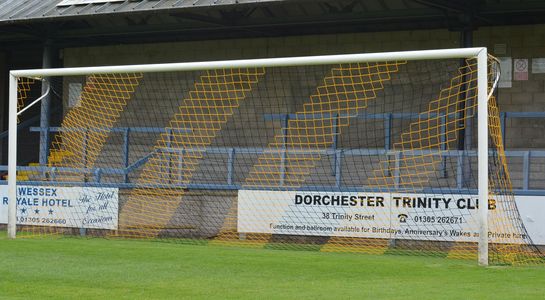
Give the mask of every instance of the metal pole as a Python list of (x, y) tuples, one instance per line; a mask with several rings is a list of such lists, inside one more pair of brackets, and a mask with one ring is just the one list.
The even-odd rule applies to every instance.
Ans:
[[(123, 138), (124, 142), (123, 143), (123, 153), (124, 163), (123, 165), (126, 171), (129, 166), (130, 137), (129, 136), (130, 132), (130, 128), (128, 126), (124, 131)], [(127, 173), (125, 174), (124, 175), (124, 182), (127, 183), (129, 182), (129, 174)]]
[(8, 149), (8, 215), (8, 237), (14, 239), (16, 236), (16, 175), (17, 159), (17, 79), (14, 75), (10, 73), (9, 78), (9, 95), (8, 102), (9, 100), (8, 119), (9, 130)]
[(488, 173), (488, 108), (487, 57), (487, 52), (486, 48), (479, 52), (478, 57), (478, 107), (478, 176), (479, 222), (478, 260), (480, 265), (484, 266), (488, 266), (488, 194), (489, 190)]
[[(50, 106), (51, 98), (50, 93), (41, 100), (41, 107), (40, 128), (42, 129), (40, 132), (39, 157), (39, 162), (41, 166), (47, 165), (47, 160), (49, 149), (49, 137), (50, 117)], [(51, 68), (53, 65), (53, 49), (51, 45), (53, 43), (49, 40), (47, 40), (44, 46), (43, 52), (42, 65), (43, 69)], [(47, 94), (47, 85), (42, 83), (42, 95)]]
[[(457, 125), (460, 129), (458, 135), (458, 150), (465, 151), (470, 151), (472, 147), (472, 119), (473, 111), (472, 113), (471, 103), (467, 103), (468, 93), (468, 83), (469, 77), (467, 74), (463, 76), (460, 97), (462, 101), (459, 102), (458, 113), (458, 123)], [(473, 43), (473, 28), (469, 25), (461, 31), (461, 38), (460, 42), (462, 47), (472, 47)], [(462, 188), (469, 187), (469, 180), (471, 173), (470, 161), (469, 156), (465, 156), (465, 160), (463, 161), (462, 176)], [(464, 68), (463, 72), (467, 72), (467, 65), (466, 58), (460, 59), (460, 67)]]
[[(466, 151), (470, 151), (473, 147), (472, 139), (473, 137), (473, 117), (468, 117), (474, 115), (473, 110), (471, 107), (471, 103), (465, 103), (466, 106), (463, 112), (465, 119), (465, 127), (463, 133), (464, 134), (463, 141), (463, 149)], [(469, 157), (467, 157), (464, 163), (463, 176), (463, 187), (469, 187), (469, 183), (471, 174), (471, 163)], [(473, 30), (474, 29), (470, 28), (463, 31), (463, 47), (473, 47)], [(464, 78), (464, 82), (466, 82), (464, 89), (464, 93), (467, 99), (467, 74)], [(465, 59), (463, 64), (466, 65)]]
[[(472, 118), (468, 118), (466, 117), (465, 133), (464, 140), (464, 149), (469, 150), (472, 148), (472, 120), (473, 122)], [(468, 47), (468, 48), (473, 46), (473, 30), (474, 29), (470, 28), (468, 29), (463, 31), (463, 47)], [(472, 109), (473, 108), (469, 107), (466, 113), (469, 115), (473, 115)], [(464, 64), (465, 66), (465, 61)]]

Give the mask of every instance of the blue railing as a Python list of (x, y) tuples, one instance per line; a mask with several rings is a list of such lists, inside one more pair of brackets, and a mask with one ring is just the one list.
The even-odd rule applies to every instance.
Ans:
[[(288, 124), (290, 120), (313, 119), (313, 118), (326, 119), (330, 119), (332, 123), (332, 133), (331, 149), (335, 150), (338, 148), (339, 122), (340, 118), (347, 118), (363, 120), (383, 120), (384, 124), (384, 149), (389, 151), (392, 147), (392, 143), (391, 139), (392, 133), (392, 123), (394, 119), (410, 119), (408, 120), (423, 118), (435, 118), (439, 119), (439, 125), (441, 133), (440, 138), (440, 144), (441, 150), (446, 150), (445, 138), (447, 118), (452, 117), (456, 117), (458, 113), (452, 113), (447, 115), (428, 112), (426, 113), (387, 113), (365, 114), (354, 114), (356, 115), (333, 113), (309, 114), (264, 114), (264, 121), (270, 121), (281, 120), (283, 137), (287, 137)], [(335, 156), (332, 162), (332, 175), (336, 175), (337, 170), (336, 165), (337, 158)], [(444, 178), (446, 175), (446, 162), (444, 159), (441, 165)], [(284, 143), (288, 142), (284, 139)]]
[[(48, 135), (51, 133), (56, 133), (66, 131), (81, 131), (85, 133), (83, 140), (84, 163), (86, 160), (86, 153), (89, 131), (115, 133), (123, 133), (123, 139), (122, 149), (123, 155), (123, 167), (130, 170), (129, 172), (139, 167), (147, 161), (151, 153), (133, 164), (129, 166), (130, 148), (130, 133), (168, 134), (169, 138), (169, 144), (171, 141), (171, 137), (173, 133), (187, 133), (191, 131), (188, 129), (176, 129), (168, 128), (146, 127), (131, 127), (99, 128), (73, 128), (51, 127), (44, 128), (40, 127), (31, 127), (30, 132), (39, 132)], [(45, 151), (44, 156), (45, 158), (49, 150), (47, 147), (41, 147), (42, 151)], [(128, 172), (125, 175), (124, 181), (128, 183)]]
[[(19, 171), (35, 171), (49, 174), (49, 181), (55, 181), (56, 174), (63, 172), (73, 172), (85, 174), (92, 174), (90, 181), (83, 184), (93, 186), (112, 186), (122, 188), (132, 188), (136, 184), (129, 182), (129, 176), (149, 160), (156, 152), (182, 153), (191, 150), (172, 148), (170, 144), (174, 131), (168, 128), (142, 127), (120, 127), (107, 129), (109, 132), (122, 133), (123, 141), (122, 146), (122, 165), (116, 168), (104, 168), (80, 169), (42, 166), (36, 167), (18, 166)], [(395, 161), (399, 161), (402, 155), (421, 155), (423, 151), (402, 152), (391, 150), (392, 120), (397, 119), (413, 119), (425, 116), (432, 117), (432, 114), (404, 113), (388, 113), (384, 114), (366, 114), (353, 117), (360, 119), (384, 119), (384, 149), (338, 149), (337, 133), (332, 135), (331, 147), (320, 152), (324, 155), (332, 156), (332, 174), (335, 178), (335, 184), (330, 186), (323, 186), (305, 187), (305, 189), (320, 190), (329, 190), (333, 189), (346, 191), (369, 190), (364, 187), (348, 186), (343, 185), (342, 162), (345, 156), (370, 156), (387, 155), (396, 157)], [(209, 147), (199, 151), (227, 155), (226, 166), (226, 181), (222, 183), (195, 183), (180, 185), (165, 185), (165, 187), (173, 186), (177, 187), (201, 189), (221, 189), (230, 190), (241, 188), (234, 180), (236, 160), (240, 154), (261, 154), (266, 149), (260, 148), (232, 148)], [(158, 148), (135, 161), (131, 164), (129, 160), (131, 133), (166, 134), (167, 138), (166, 148)], [(545, 150), (519, 150), (517, 151), (506, 151), (507, 157), (517, 157), (522, 158), (522, 188), (515, 190), (519, 193), (545, 195), (545, 189), (530, 189), (530, 166), (531, 158), (545, 158)], [(446, 177), (446, 157), (456, 157), (456, 189), (467, 193), (468, 189), (464, 187), (463, 169), (465, 157), (476, 157), (476, 152), (455, 150), (447, 151), (443, 148), (440, 154), (436, 151), (430, 154), (442, 156), (444, 173)], [(509, 112), (500, 114), (504, 135), (506, 128), (505, 124), (508, 118), (545, 118), (545, 112), (516, 113)], [(289, 119), (305, 117), (305, 115), (285, 114), (270, 114), (264, 115), (264, 119), (269, 121), (278, 120), (282, 121), (282, 129), (287, 130)], [(31, 127), (29, 131), (49, 134), (67, 130), (60, 127), (51, 127), (45, 128)], [(123, 182), (102, 182), (102, 175), (119, 175), (123, 177)], [(337, 119), (345, 115), (332, 114), (333, 132), (338, 133)], [(394, 180), (399, 185), (399, 166), (394, 166)], [(26, 181), (25, 184), (43, 184), (42, 181)], [(446, 116), (440, 114), (441, 124), (446, 124)], [(289, 151), (285, 146), (281, 150), (284, 158)], [(90, 129), (83, 129), (71, 128), (72, 131), (82, 130), (88, 134)], [(176, 132), (190, 132), (190, 129), (177, 129)], [(281, 172), (281, 178), (285, 178), (285, 166)], [(7, 171), (7, 166), (0, 166), (0, 171)], [(182, 155), (178, 155), (179, 159), (178, 163), (183, 164)], [(317, 116), (308, 115), (309, 119)], [(99, 132), (102, 129), (91, 129)], [(87, 142), (84, 137), (84, 148)], [(72, 183), (79, 186), (83, 183)], [(325, 118), (321, 114), (319, 118)], [(445, 131), (445, 125), (441, 125)], [(283, 136), (287, 136), (286, 131)]]
[[(302, 189), (321, 191), (329, 190), (352, 191), (369, 191), (369, 188), (358, 186), (346, 186), (342, 184), (342, 160), (348, 156), (395, 156), (397, 163), (403, 156), (440, 155), (444, 157), (456, 157), (456, 180), (457, 184), (455, 189), (462, 193), (471, 191), (462, 186), (463, 181), (462, 174), (463, 161), (464, 157), (476, 157), (477, 153), (473, 151), (460, 151), (456, 150), (441, 152), (424, 150), (404, 152), (380, 149), (355, 149), (347, 150), (341, 149), (333, 150), (329, 149), (313, 153), (336, 157), (336, 165), (335, 184), (330, 186), (306, 186)], [(102, 175), (120, 175), (128, 177), (130, 173), (137, 169), (135, 162), (131, 166), (123, 168), (69, 168), (65, 167), (23, 166), (18, 167), (18, 171), (48, 172), (50, 182), (55, 181), (56, 173), (71, 172), (83, 174), (92, 174), (93, 180), (85, 183), (77, 182), (62, 182), (64, 184), (126, 188), (137, 187), (133, 182), (102, 182)], [(234, 183), (234, 168), (237, 154), (261, 154), (266, 149), (260, 148), (226, 148), (210, 147), (202, 152), (209, 153), (224, 154), (228, 157), (225, 167), (227, 174), (225, 182), (221, 183), (161, 184), (152, 186), (156, 188), (177, 188), (200, 189), (233, 190), (240, 189), (242, 185)], [(545, 190), (529, 190), (530, 172), (530, 158), (545, 158), (545, 151), (527, 150), (525, 151), (506, 151), (506, 157), (519, 157), (523, 159), (523, 187), (515, 191), (520, 194), (544, 194)], [(393, 174), (395, 185), (400, 186), (399, 165), (395, 165)], [(164, 149), (155, 150), (173, 153), (180, 153), (188, 151), (183, 149)], [(138, 160), (140, 166), (144, 164), (153, 154), (149, 154)], [(25, 184), (43, 184), (43, 181), (25, 181)], [(8, 166), (0, 166), (0, 171), (6, 171)], [(280, 184), (279, 189), (285, 189)], [(428, 191), (434, 191), (431, 187)], [(490, 151), (490, 155), (495, 154)]]

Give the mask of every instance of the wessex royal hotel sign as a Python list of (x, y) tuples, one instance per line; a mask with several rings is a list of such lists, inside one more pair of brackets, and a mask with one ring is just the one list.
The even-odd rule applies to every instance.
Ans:
[[(104, 229), (118, 229), (118, 188), (70, 187), (26, 186), (17, 186), (17, 224), (22, 225), (54, 226), (61, 227)], [(8, 204), (10, 200), (7, 195), (7, 186), (0, 186), (0, 223), (6, 224), (8, 220)]]

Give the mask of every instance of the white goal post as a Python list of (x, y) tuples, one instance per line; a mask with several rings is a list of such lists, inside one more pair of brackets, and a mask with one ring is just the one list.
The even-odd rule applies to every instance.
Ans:
[[(284, 67), (335, 64), (350, 63), (364, 63), (381, 61), (412, 60), (457, 59), (476, 59), (478, 68), (478, 113), (478, 199), (487, 199), (489, 194), (488, 159), (488, 108), (487, 104), (488, 96), (488, 83), (487, 47), (448, 49), (393, 52), (296, 57), (234, 60), (159, 64), (66, 68), (48, 69), (14, 70), (9, 73), (9, 149), (8, 172), (8, 193), (9, 197), (8, 220), (8, 238), (16, 238), (16, 209), (17, 165), (17, 123), (18, 109), (17, 104), (18, 89), (17, 79), (23, 77), (42, 79), (57, 76), (127, 73), (134, 72), (157, 72), (196, 71), (217, 69), (269, 67)], [(488, 265), (488, 212), (487, 205), (480, 205), (479, 209), (480, 222), (479, 226), (478, 259), (480, 265)]]

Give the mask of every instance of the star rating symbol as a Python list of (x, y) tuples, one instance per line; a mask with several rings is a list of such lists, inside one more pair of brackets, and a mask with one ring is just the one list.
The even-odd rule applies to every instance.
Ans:
[(53, 210), (52, 209), (48, 209), (50, 210), (48, 211), (51, 216), (53, 214)]
[(22, 208), (21, 211), (23, 214), (26, 213), (27, 209), (26, 208)]
[(36, 209), (34, 210), (35, 214), (39, 214), (40, 210), (38, 209)]

